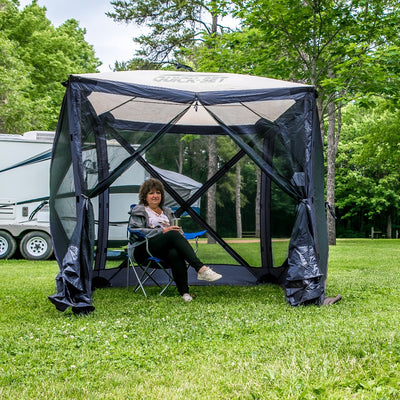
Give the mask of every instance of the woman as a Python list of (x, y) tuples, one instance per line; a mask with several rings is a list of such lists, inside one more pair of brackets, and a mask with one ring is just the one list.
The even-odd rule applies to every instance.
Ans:
[[(172, 210), (168, 207), (164, 207), (165, 197), (164, 187), (161, 182), (155, 178), (150, 178), (143, 183), (139, 190), (139, 204), (131, 210), (130, 215), (129, 226), (130, 230), (137, 230), (147, 237), (150, 252), (155, 256), (165, 260), (167, 264), (171, 267), (173, 277), (179, 293), (185, 301), (191, 301), (192, 297), (189, 293), (187, 269), (186, 262), (194, 268), (197, 272), (197, 279), (212, 282), (221, 278), (222, 276), (203, 264), (196, 255), (189, 243), (183, 235), (179, 226), (173, 225), (173, 220), (174, 216)], [(148, 257), (145, 242), (135, 235), (131, 235), (129, 247), (134, 247), (134, 257), (139, 261), (143, 261)]]

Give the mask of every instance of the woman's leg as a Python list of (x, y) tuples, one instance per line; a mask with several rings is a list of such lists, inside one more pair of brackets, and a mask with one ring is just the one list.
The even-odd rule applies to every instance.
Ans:
[[(171, 266), (172, 273), (178, 292), (182, 295), (189, 292), (187, 270), (185, 259), (181, 255), (175, 248), (169, 245), (169, 240), (165, 241), (164, 234), (149, 240), (149, 247), (153, 256), (156, 256), (165, 261), (170, 268)], [(136, 248), (134, 254), (135, 258), (140, 262), (144, 263), (148, 255), (146, 250), (146, 246), (144, 243)]]
[(181, 296), (185, 293), (189, 293), (188, 278), (186, 263), (180, 256), (176, 249), (172, 248), (167, 252), (165, 259), (167, 263), (171, 268), (173, 277), (178, 291)]
[(194, 252), (192, 247), (183, 235), (177, 231), (170, 231), (163, 234), (150, 239), (149, 240), (149, 248), (152, 253), (158, 257), (163, 258), (169, 249), (175, 249), (181, 258), (187, 261), (197, 272), (204, 265), (199, 259)]

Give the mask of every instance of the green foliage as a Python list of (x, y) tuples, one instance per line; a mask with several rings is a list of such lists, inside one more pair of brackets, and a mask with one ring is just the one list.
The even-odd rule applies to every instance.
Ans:
[(228, 14), (230, 2), (223, 0), (176, 0), (172, 1), (162, 0), (155, 0), (123, 1), (118, 0), (110, 2), (114, 7), (114, 11), (107, 14), (116, 21), (130, 22), (146, 28), (145, 33), (132, 39), (141, 46), (133, 60), (128, 62), (133, 68), (138, 65), (143, 65), (146, 70), (148, 67), (147, 63), (155, 64), (180, 60), (182, 49), (191, 48), (199, 41), (203, 40), (202, 36), (214, 35), (218, 32), (224, 32), (226, 28), (216, 23), (217, 18)]
[(324, 102), (334, 99), (338, 102), (347, 99), (364, 97), (371, 93), (398, 97), (399, 56), (398, 36), (393, 26), (400, 26), (400, 9), (397, 0), (383, 3), (378, 1), (362, 5), (358, 1), (342, 2), (324, 1), (320, 2), (266, 1), (252, 0), (244, 1), (238, 0), (235, 14), (242, 22), (243, 30), (218, 36), (203, 37), (204, 43), (186, 51), (186, 56), (191, 58), (198, 69), (204, 71), (239, 72), (307, 83), (316, 86)]
[(374, 109), (366, 109), (356, 105), (347, 107), (343, 117), (345, 122), (342, 134), (342, 142), (338, 148), (337, 171), (337, 207), (343, 223), (347, 222), (354, 227), (356, 223), (368, 232), (369, 225), (378, 226), (385, 231), (387, 217), (390, 216), (394, 223), (398, 222), (400, 207), (400, 173), (398, 167), (400, 160), (400, 150), (398, 144), (400, 140), (400, 124), (399, 111), (393, 108), (392, 103), (374, 98), (375, 104)]
[(119, 62), (117, 61), (114, 66), (114, 70), (117, 71), (142, 70), (156, 70), (161, 68), (161, 65), (157, 63), (152, 62), (148, 60), (140, 58), (134, 58), (134, 59), (127, 61)]
[(10, 40), (6, 37), (5, 33), (0, 30), (0, 49), (1, 53), (0, 64), (0, 132), (21, 132), (25, 130), (29, 127), (29, 123), (35, 116), (35, 110), (34, 105), (27, 96), (28, 89), (31, 83), (28, 77), (31, 69), (27, 66), (15, 55), (17, 47), (16, 43)]
[(100, 64), (94, 53), (93, 47), (84, 41), (85, 30), (80, 28), (76, 20), (68, 20), (56, 29), (45, 16), (45, 8), (39, 7), (35, 1), (20, 11), (11, 1), (3, 0), (4, 6), (0, 7), (0, 51), (2, 55), (0, 59), (0, 98), (4, 100), (0, 102), (0, 127), (3, 132), (18, 133), (29, 130), (53, 130), (56, 126), (59, 111), (65, 89), (61, 84), (72, 73), (94, 72)]
[(159, 296), (157, 290), (151, 290), (147, 301), (141, 294), (121, 288), (97, 289), (94, 294), (95, 313), (78, 317), (68, 312), (60, 314), (46, 298), (55, 292), (54, 278), (58, 270), (56, 262), (1, 261), (0, 269), (0, 397), (5, 400), (88, 399), (264, 399), (272, 400), (325, 399), (357, 400), (368, 399), (396, 399), (400, 397), (398, 378), (400, 374), (400, 336), (398, 328), (398, 306), (400, 299), (400, 278), (398, 272), (398, 240), (338, 240), (338, 244), (331, 250), (327, 295), (343, 294), (343, 300), (336, 305), (325, 307), (310, 306), (294, 308), (286, 304), (282, 290), (278, 286), (232, 287), (215, 286), (191, 287), (196, 299), (190, 303), (184, 303), (172, 288), (165, 296)]
[(262, 36), (257, 29), (246, 29), (246, 30), (223, 34), (223, 35), (204, 37), (204, 43), (193, 48), (188, 48), (183, 51), (183, 54), (192, 61), (197, 71), (216, 72), (241, 73), (255, 75), (265, 75), (265, 68), (263, 65), (263, 59), (267, 50), (267, 44), (262, 41)]

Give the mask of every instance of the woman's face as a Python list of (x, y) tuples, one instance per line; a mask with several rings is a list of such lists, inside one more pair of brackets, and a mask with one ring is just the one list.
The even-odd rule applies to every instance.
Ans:
[(160, 203), (162, 198), (160, 190), (152, 189), (147, 193), (146, 200), (149, 207), (154, 209), (154, 208), (158, 207)]

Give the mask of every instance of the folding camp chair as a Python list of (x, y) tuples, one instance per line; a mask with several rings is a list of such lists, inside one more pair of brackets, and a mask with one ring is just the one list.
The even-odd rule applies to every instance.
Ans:
[[(150, 280), (156, 285), (162, 289), (159, 294), (162, 295), (165, 291), (174, 281), (168, 265), (161, 259), (152, 255), (149, 249), (147, 238), (139, 231), (132, 230), (128, 229), (129, 234), (136, 234), (145, 240), (146, 246), (146, 250), (149, 255), (143, 264), (134, 258), (134, 248), (128, 248), (127, 286), (129, 290), (130, 276), (130, 269), (132, 269), (138, 282), (134, 290), (136, 293), (140, 288), (147, 299), (147, 294), (144, 287), (145, 283)], [(198, 238), (204, 234), (206, 230), (190, 233), (184, 233), (186, 239), (189, 240), (195, 239), (195, 250), (196, 254), (198, 250)], [(157, 279), (160, 273), (165, 273), (168, 282), (163, 286)]]
[[(127, 289), (129, 289), (130, 277), (130, 269), (132, 269), (138, 282), (134, 290), (135, 292), (140, 289), (141, 289), (145, 297), (147, 296), (144, 286), (149, 279), (156, 285), (162, 289), (160, 293), (161, 296), (170, 285), (174, 281), (168, 267), (163, 260), (152, 255), (149, 249), (147, 237), (139, 231), (132, 231), (128, 229), (129, 234), (135, 234), (143, 239), (146, 245), (146, 250), (149, 255), (144, 262), (134, 259), (134, 248), (128, 248), (128, 256), (127, 279)], [(162, 288), (162, 286), (158, 281), (155, 275), (160, 273), (160, 272), (165, 274), (167, 278), (167, 284)]]

